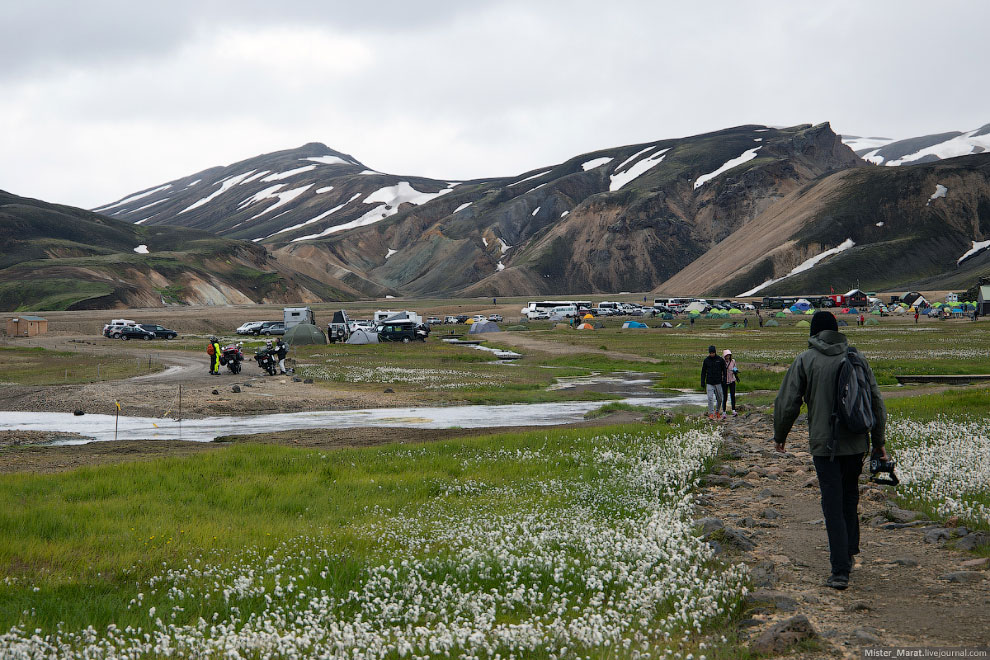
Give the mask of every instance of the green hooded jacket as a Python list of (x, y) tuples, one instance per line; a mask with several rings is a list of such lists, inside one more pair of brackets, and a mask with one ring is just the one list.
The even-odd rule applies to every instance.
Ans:
[[(846, 336), (833, 330), (824, 330), (809, 338), (809, 349), (799, 354), (786, 373), (776, 398), (774, 408), (774, 439), (777, 443), (784, 441), (798, 416), (803, 402), (808, 403), (808, 418), (810, 445), (810, 453), (814, 456), (828, 456), (827, 444), (832, 434), (830, 419), (833, 412), (837, 374), (848, 345)], [(883, 447), (886, 418), (886, 411), (872, 370), (867, 366), (873, 410), (876, 423), (870, 434), (852, 434), (839, 426), (836, 455), (849, 455), (863, 453), (869, 450), (868, 435), (872, 438), (873, 448)]]

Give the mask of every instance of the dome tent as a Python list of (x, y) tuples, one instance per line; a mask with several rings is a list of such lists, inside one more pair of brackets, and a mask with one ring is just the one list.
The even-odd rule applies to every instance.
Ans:
[(775, 327), (779, 326), (779, 324), (776, 320), (772, 319), (770, 319), (763, 325), (766, 327)]
[(576, 329), (581, 330), (592, 330), (596, 329), (589, 323), (582, 323), (577, 326), (576, 325)]
[(796, 323), (796, 327), (810, 327), (811, 324), (806, 320), (802, 319)]
[(633, 321), (626, 321), (622, 326), (623, 329), (631, 328), (634, 329), (640, 329), (647, 328), (647, 325), (639, 322)]
[(310, 324), (298, 324), (285, 332), (283, 339), (289, 346), (323, 344), (327, 343), (326, 338), (321, 330), (314, 325)]
[(865, 325), (878, 325), (880, 324), (879, 320), (873, 317), (870, 317), (865, 320)]
[(379, 343), (378, 334), (372, 331), (358, 329), (352, 332), (346, 343), (349, 344), (375, 344)]
[(495, 332), (501, 332), (501, 330), (496, 323), (489, 321), (478, 321), (470, 326), (469, 334), (475, 334)]

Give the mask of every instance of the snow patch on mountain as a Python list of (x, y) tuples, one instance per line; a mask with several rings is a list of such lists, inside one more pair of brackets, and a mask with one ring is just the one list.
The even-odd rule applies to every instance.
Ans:
[(295, 242), (323, 237), (338, 232), (375, 223), (391, 215), (386, 208), (386, 204), (381, 204), (363, 215), (357, 219), (343, 224), (330, 227), (320, 233), (309, 235), (291, 240)]
[(473, 202), (468, 202), (458, 206), (453, 212), (453, 214), (455, 214), (463, 210), (472, 205)]
[(874, 150), (887, 145), (895, 140), (883, 137), (863, 137), (851, 135), (841, 135), (840, 138), (843, 143), (851, 148), (855, 152), (859, 153), (865, 150)]
[(262, 238), (254, 239), (256, 241), (263, 240), (263, 238), (269, 238), (278, 234), (292, 231), (299, 228), (315, 223), (337, 212), (361, 196), (361, 193), (357, 193), (348, 200), (324, 212), (313, 218), (301, 223), (282, 229)]
[(543, 176), (551, 172), (553, 168), (550, 168), (515, 182), (508, 185), (515, 186), (527, 181), (529, 181)]
[(385, 257), (386, 260), (393, 255), (397, 253), (397, 250), (393, 249), (388, 249), (386, 254)]
[(266, 183), (282, 180), (306, 172), (316, 169), (317, 165), (308, 165), (278, 173), (274, 173), (260, 180)]
[(982, 251), (990, 246), (990, 240), (978, 242), (973, 240), (972, 248), (961, 256), (957, 261), (957, 265), (961, 264), (962, 261), (975, 254)]
[(334, 186), (326, 186), (320, 188), (315, 191), (315, 194), (323, 194), (327, 192), (334, 190)]
[[(878, 165), (895, 166), (936, 159), (945, 159), (990, 151), (990, 135), (986, 126), (957, 135), (946, 134), (945, 139), (904, 154), (902, 149), (909, 148), (912, 141), (922, 141), (926, 138), (939, 139), (940, 135), (926, 136), (899, 141), (891, 141), (861, 155), (863, 159)], [(890, 158), (891, 154), (898, 157)]]
[(149, 252), (148, 248), (146, 244), (141, 244), (132, 249), (135, 253), (144, 254), (148, 254)]
[(720, 167), (714, 171), (699, 177), (694, 183), (694, 189), (696, 189), (725, 172), (753, 159), (756, 158), (757, 153), (761, 147), (756, 147), (746, 151), (739, 156), (726, 162)]
[[(609, 191), (617, 191), (629, 183), (657, 165), (664, 159), (665, 155), (670, 149), (666, 148), (658, 151), (650, 156), (635, 163), (624, 172), (611, 174)], [(645, 149), (623, 163), (622, 165), (647, 150)], [(617, 173), (619, 168), (615, 168)]]
[(194, 186), (198, 184), (203, 180), (201, 178), (193, 181), (186, 185), (186, 189)]
[(531, 216), (535, 217), (539, 212), (541, 209), (542, 208), (538, 206), (531, 214)]
[(300, 160), (310, 161), (326, 165), (352, 165), (355, 164), (339, 157), (331, 155), (327, 155), (325, 156), (301, 158)]
[(200, 207), (210, 202), (240, 183), (256, 171), (251, 169), (251, 171), (219, 180), (220, 188), (206, 197), (202, 198), (186, 208), (178, 213), (180, 214), (185, 213)]
[(277, 197), (279, 201), (248, 219), (250, 221), (267, 214), (278, 208), (287, 204), (294, 200), (315, 184), (307, 184), (307, 185), (285, 191), (274, 193), (271, 197)]
[(931, 196), (925, 206), (929, 206), (931, 202), (937, 199), (946, 197), (947, 191), (947, 187), (941, 184), (937, 184), (935, 192)]
[(507, 244), (502, 238), (498, 238), (499, 242), (500, 242), (501, 252), (504, 255), (508, 250), (512, 249), (512, 246)]
[(417, 191), (408, 181), (401, 181), (394, 186), (383, 187), (369, 195), (363, 200), (365, 204), (374, 203), (384, 203), (391, 207), (389, 215), (398, 212), (398, 205), (407, 202), (415, 205), (419, 205), (453, 191), (452, 187), (441, 190), (435, 193)]
[(606, 164), (610, 162), (615, 159), (612, 157), (601, 157), (584, 162), (581, 166), (584, 171), (588, 171), (596, 168)]
[(138, 200), (158, 192), (166, 190), (172, 187), (172, 184), (165, 184), (165, 185), (146, 191), (132, 195), (115, 203), (93, 209), (96, 212), (101, 212), (113, 208), (119, 207)]
[(835, 254), (839, 253), (855, 246), (855, 242), (851, 239), (847, 239), (837, 247), (825, 251), (805, 261), (780, 278), (771, 279), (744, 293), (738, 294), (738, 297), (746, 297), (754, 295), (759, 291), (775, 283), (792, 276), (810, 269), (826, 258)]
[(245, 199), (238, 205), (238, 209), (242, 209), (248, 206), (268, 198), (273, 197), (277, 191), (283, 188), (286, 184), (276, 184), (258, 192), (254, 195)]
[(497, 263), (496, 270), (496, 272), (500, 272), (504, 270), (505, 266), (501, 260)]

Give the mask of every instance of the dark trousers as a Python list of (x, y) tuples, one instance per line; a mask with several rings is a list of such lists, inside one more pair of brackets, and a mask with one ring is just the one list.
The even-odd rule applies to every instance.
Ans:
[(731, 383), (723, 383), (722, 386), (723, 393), (722, 402), (722, 408), (723, 412), (726, 411), (726, 407), (730, 396), (731, 396), (731, 409), (735, 411), (735, 402), (736, 382)]
[(831, 568), (833, 574), (848, 575), (852, 567), (852, 557), (859, 553), (859, 528), (858, 507), (859, 495), (858, 482), (863, 463), (863, 453), (853, 455), (836, 456), (834, 462), (826, 456), (812, 456), (820, 487), (822, 507), (829, 544)]

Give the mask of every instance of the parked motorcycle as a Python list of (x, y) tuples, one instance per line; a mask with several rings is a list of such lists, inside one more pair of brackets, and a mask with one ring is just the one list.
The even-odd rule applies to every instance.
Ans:
[(220, 365), (226, 365), (232, 374), (239, 374), (241, 370), (241, 364), (244, 360), (244, 356), (241, 348), (241, 344), (232, 344), (221, 348)]
[(277, 372), (277, 367), (276, 352), (274, 348), (270, 346), (258, 348), (254, 357), (257, 362), (259, 367), (270, 375), (274, 376)]

